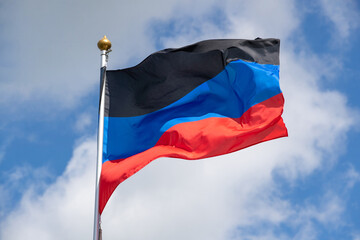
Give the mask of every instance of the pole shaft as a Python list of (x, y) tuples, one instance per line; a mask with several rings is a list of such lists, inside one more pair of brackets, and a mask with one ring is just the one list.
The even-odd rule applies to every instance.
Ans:
[[(99, 187), (101, 170), (102, 166), (103, 148), (103, 138), (104, 120), (104, 116), (105, 94), (105, 84), (106, 78), (102, 79), (99, 80), (101, 81), (105, 81), (100, 85), (102, 86), (101, 93), (99, 111), (98, 129), (97, 144), (97, 155), (96, 174), (95, 197), (94, 221), (94, 227), (93, 240), (99, 240), (99, 228), (100, 224), (99, 203)], [(107, 54), (108, 54), (106, 50), (102, 50), (101, 53), (101, 66), (102, 68), (107, 66)], [(103, 75), (102, 73), (101, 76)]]

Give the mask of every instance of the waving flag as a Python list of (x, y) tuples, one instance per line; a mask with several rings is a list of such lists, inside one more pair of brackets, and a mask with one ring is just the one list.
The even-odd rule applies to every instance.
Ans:
[(103, 153), (103, 163), (100, 180), (99, 211), (102, 212), (110, 196), (119, 184), (155, 159), (161, 157), (171, 157), (192, 160), (216, 156), (232, 152), (264, 141), (287, 136), (287, 130), (281, 117), (284, 101), (279, 85), (279, 51), (280, 41), (276, 39), (228, 40), (208, 40), (177, 49), (166, 49), (152, 54), (135, 67), (119, 70), (111, 70), (105, 72), (106, 84)]

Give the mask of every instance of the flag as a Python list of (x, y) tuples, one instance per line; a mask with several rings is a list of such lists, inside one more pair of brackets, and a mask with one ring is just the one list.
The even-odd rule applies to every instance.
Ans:
[(229, 39), (219, 40), (207, 40), (177, 49), (166, 49), (152, 54), (135, 67), (119, 70), (107, 70), (105, 74), (106, 84), (103, 150), (103, 162), (100, 179), (99, 204), (99, 212), (102, 212), (110, 196), (119, 184), (155, 159), (161, 157), (168, 157), (192, 160), (211, 157), (233, 152), (267, 140), (287, 136), (287, 130), (282, 119), (284, 99), (279, 86), (279, 51), (280, 41), (276, 39), (258, 39), (252, 40)]

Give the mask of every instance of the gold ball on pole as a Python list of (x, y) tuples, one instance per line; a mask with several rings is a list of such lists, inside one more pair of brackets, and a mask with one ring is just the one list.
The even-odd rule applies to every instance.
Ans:
[(102, 51), (104, 50), (106, 51), (110, 49), (111, 47), (111, 43), (107, 38), (105, 35), (97, 44), (98, 48)]

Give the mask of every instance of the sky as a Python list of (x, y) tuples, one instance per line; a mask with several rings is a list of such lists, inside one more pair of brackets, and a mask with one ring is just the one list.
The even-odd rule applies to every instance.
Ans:
[(201, 239), (219, 240), (302, 239), (343, 239), (360, 240), (360, 164), (359, 160), (360, 78), (359, 60), (360, 52), (360, 2), (353, 0), (316, 0), (312, 1), (278, 0), (273, 1), (227, 0), (217, 1), (213, 0), (93, 1), (2, 0), (0, 6), (0, 240), (25, 239), (92, 239), (95, 186), (96, 144), (100, 54), (96, 44), (106, 34), (113, 44), (109, 59), (108, 69), (115, 69), (133, 66), (153, 52), (164, 48), (179, 47), (206, 39), (231, 38), (252, 39), (259, 38), (281, 38), (280, 67), (280, 83), (285, 99), (284, 118), (290, 137), (266, 142), (228, 155), (197, 161), (163, 158), (156, 160), (120, 185), (110, 199), (102, 215), (103, 239), (143, 240), (148, 239), (166, 240)]

